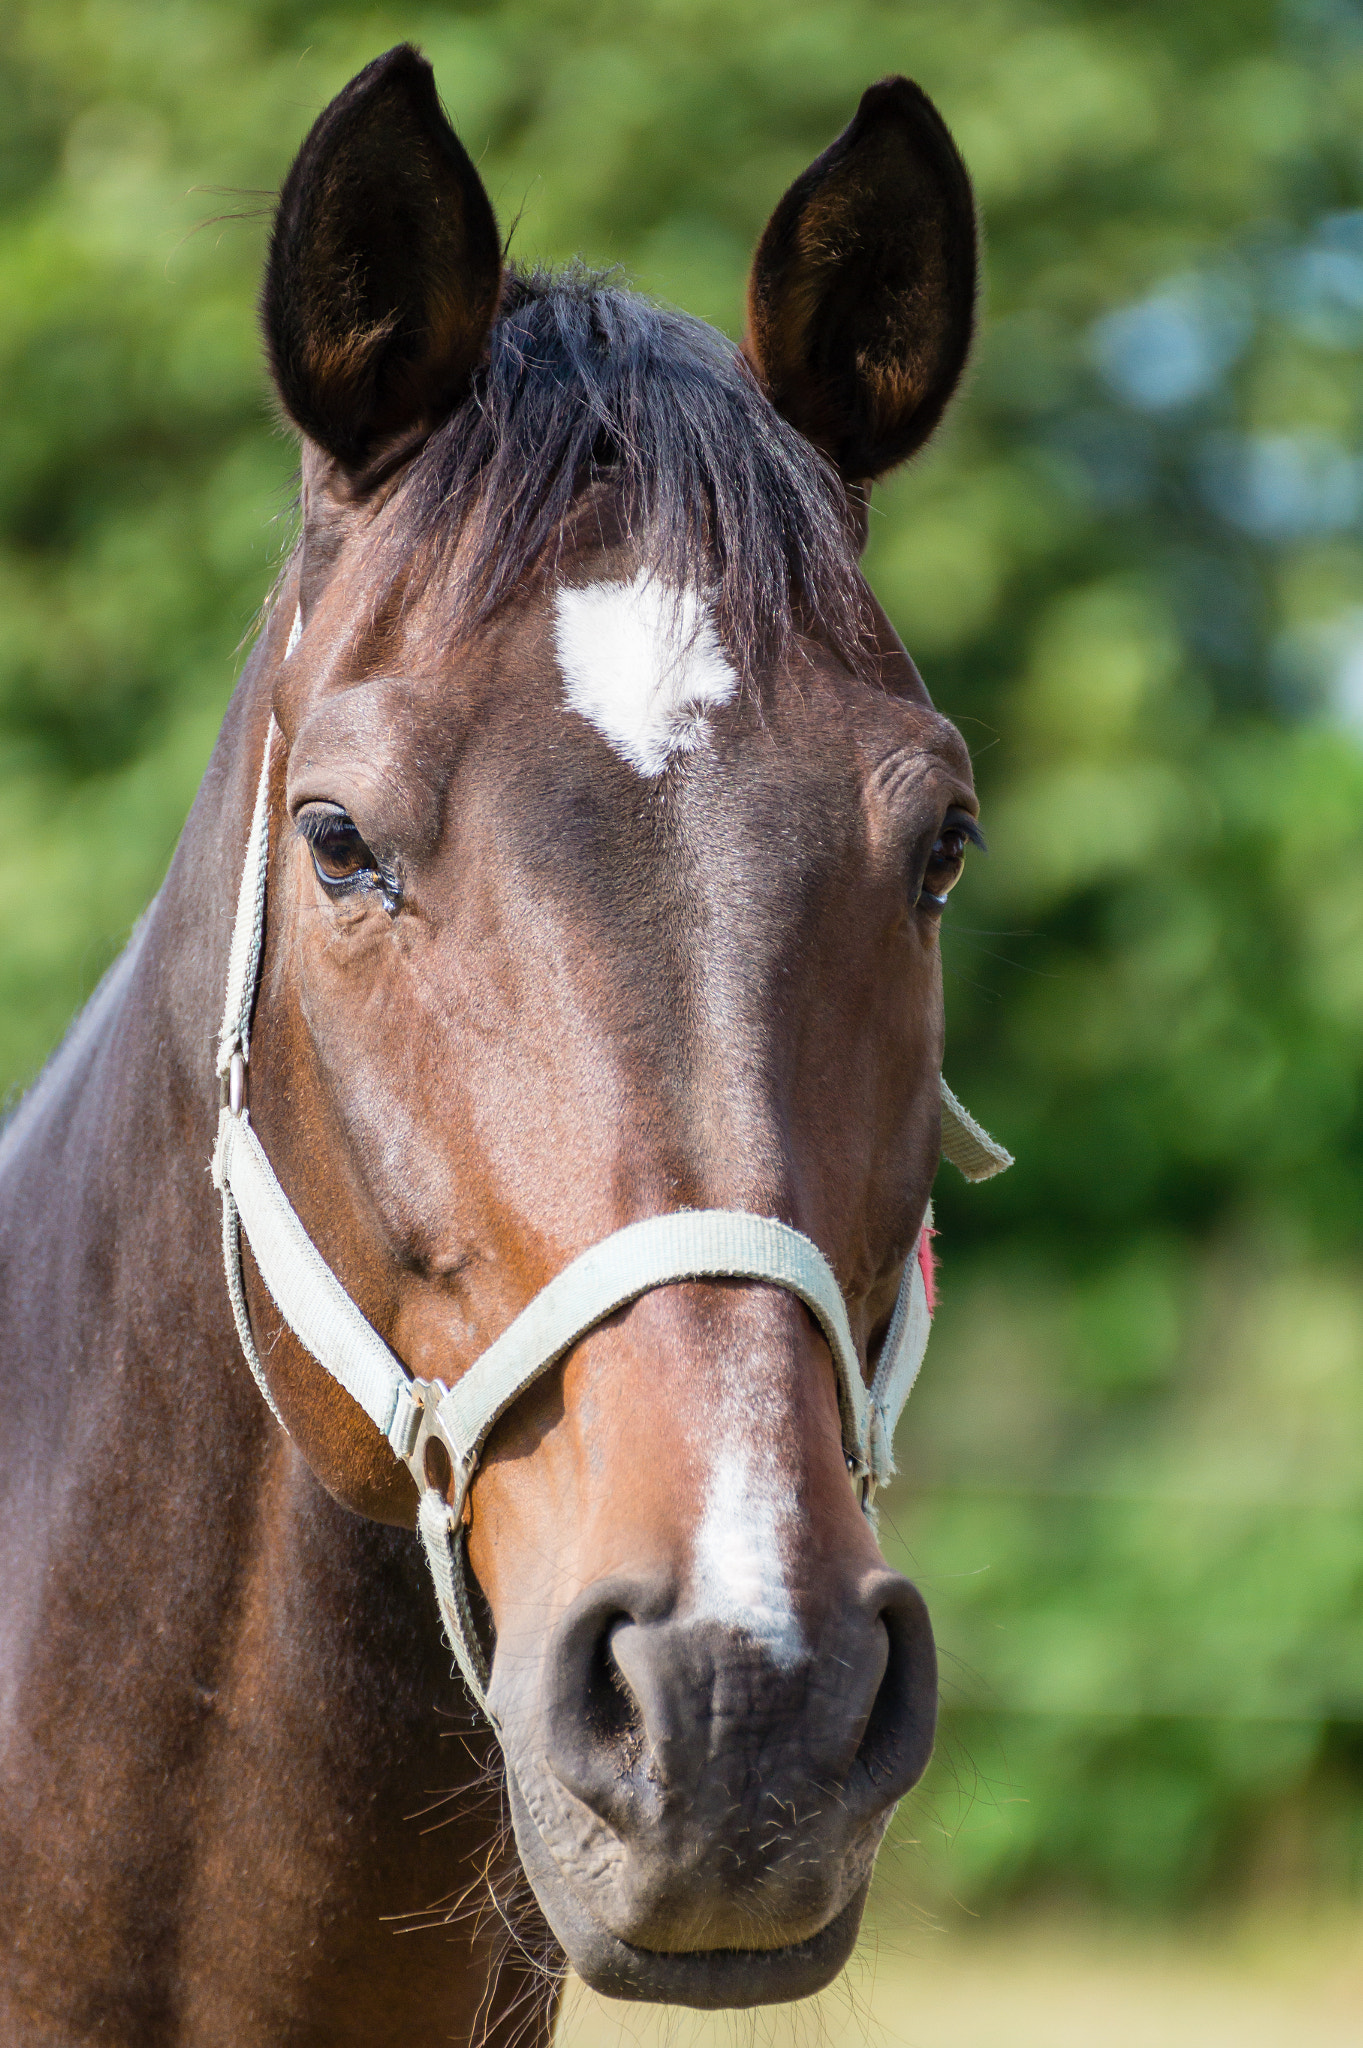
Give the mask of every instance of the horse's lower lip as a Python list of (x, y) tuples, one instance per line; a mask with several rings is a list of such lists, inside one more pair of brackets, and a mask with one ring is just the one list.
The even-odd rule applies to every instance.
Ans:
[(668, 1952), (638, 1948), (615, 1935), (595, 1916), (567, 1883), (542, 1839), (525, 1802), (512, 1764), (507, 1760), (507, 1785), (518, 1852), (539, 1905), (574, 1970), (589, 1988), (611, 1997), (716, 2009), (785, 2002), (807, 1997), (827, 1985), (848, 1959), (860, 1926), (870, 1879), (819, 1933), (789, 1947), (745, 1951), (727, 1950)]

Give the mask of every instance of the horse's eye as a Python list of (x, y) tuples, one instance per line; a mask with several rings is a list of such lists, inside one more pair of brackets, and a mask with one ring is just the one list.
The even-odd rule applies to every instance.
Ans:
[(959, 879), (963, 868), (967, 844), (972, 842), (984, 849), (984, 837), (976, 821), (966, 812), (954, 808), (948, 811), (928, 857), (918, 900), (920, 907), (931, 914), (939, 913), (945, 906), (949, 892)]
[(320, 880), (327, 886), (345, 885), (377, 870), (374, 857), (348, 814), (338, 806), (318, 803), (307, 807), (298, 814), (298, 829), (309, 844), (315, 869)]

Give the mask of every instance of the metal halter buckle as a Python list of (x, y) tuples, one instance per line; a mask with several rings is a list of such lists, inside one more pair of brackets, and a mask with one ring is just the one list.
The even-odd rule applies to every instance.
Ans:
[(429, 1381), (413, 1379), (406, 1390), (419, 1410), (412, 1447), (402, 1458), (420, 1494), (432, 1488), (443, 1496), (457, 1515), (462, 1509), (463, 1501), (476, 1464), (476, 1458), (465, 1459), (451, 1440), (439, 1415), (439, 1406), (450, 1390), (439, 1378)]
[(246, 1105), (248, 1090), (248, 1069), (245, 1057), (239, 1049), (232, 1051), (227, 1067), (219, 1071), (219, 1100), (220, 1108), (229, 1110), (232, 1117), (238, 1117)]

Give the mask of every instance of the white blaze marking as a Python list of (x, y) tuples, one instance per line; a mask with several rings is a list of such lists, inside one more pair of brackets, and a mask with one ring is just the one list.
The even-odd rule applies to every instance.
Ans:
[(694, 591), (676, 592), (642, 570), (631, 583), (603, 582), (580, 588), (561, 587), (556, 599), (556, 642), (568, 706), (590, 721), (625, 761), (647, 778), (660, 775), (673, 755), (694, 750), (703, 741), (706, 710), (733, 700), (739, 681), (721, 646), (708, 608)]
[(302, 630), (301, 611), (301, 606), (297, 607), (287, 643), (285, 656), (286, 660), (291, 656), (299, 642)]
[(785, 1560), (797, 1527), (797, 1505), (792, 1489), (775, 1471), (769, 1457), (755, 1460), (746, 1448), (721, 1451), (711, 1472), (704, 1513), (695, 1536), (690, 1608), (694, 1618), (738, 1628), (764, 1647), (778, 1667), (786, 1670), (800, 1661), (806, 1648), (787, 1584)]

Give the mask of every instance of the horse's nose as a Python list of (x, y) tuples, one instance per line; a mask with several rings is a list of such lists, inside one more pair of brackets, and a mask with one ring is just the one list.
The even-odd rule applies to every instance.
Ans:
[(661, 1586), (618, 1580), (598, 1582), (578, 1598), (556, 1630), (545, 1667), (547, 1763), (563, 1785), (625, 1839), (672, 1820), (723, 1825), (765, 1787), (805, 1784), (852, 1829), (883, 1813), (917, 1782), (929, 1760), (935, 1727), (937, 1680), (933, 1634), (922, 1598), (909, 1580), (882, 1568), (825, 1597), (807, 1652), (777, 1658), (759, 1636), (687, 1614)]

